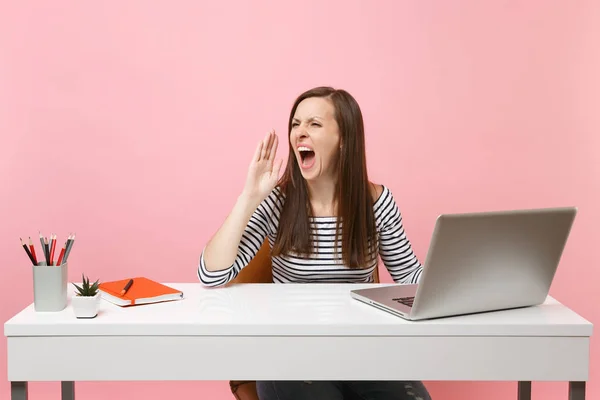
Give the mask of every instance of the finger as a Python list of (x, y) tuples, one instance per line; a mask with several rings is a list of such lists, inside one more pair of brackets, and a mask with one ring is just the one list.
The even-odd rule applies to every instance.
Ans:
[(266, 135), (262, 142), (262, 149), (259, 161), (260, 160), (265, 159), (268, 154), (268, 145), (269, 137), (270, 133)]
[(267, 145), (266, 147), (265, 158), (269, 159), (270, 158), (270, 154), (273, 143), (274, 138), (274, 134), (272, 130), (270, 132), (269, 130)]
[(269, 156), (268, 156), (270, 161), (273, 161), (275, 157), (277, 151), (278, 145), (278, 136), (275, 134), (273, 134), (274, 137), (272, 145), (270, 149)]
[(263, 142), (261, 139), (258, 144), (255, 150), (255, 152), (252, 161), (254, 162), (258, 162), (260, 159), (261, 154), (263, 146)]
[(275, 164), (273, 170), (273, 175), (277, 177), (279, 177), (279, 173), (281, 169), (283, 161), (283, 159), (278, 159), (278, 160)]

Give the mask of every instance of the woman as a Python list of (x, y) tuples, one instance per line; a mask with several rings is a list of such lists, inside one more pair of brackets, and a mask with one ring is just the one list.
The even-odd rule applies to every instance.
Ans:
[[(370, 182), (367, 175), (363, 118), (358, 104), (348, 92), (327, 87), (318, 87), (305, 92), (296, 99), (289, 117), (288, 132), (290, 156), (282, 178), (278, 179), (282, 161), (275, 159), (279, 139), (272, 131), (258, 144), (249, 167), (244, 188), (224, 223), (203, 249), (198, 269), (198, 278), (205, 286), (221, 286), (235, 278), (257, 253), (266, 237), (270, 241), (273, 269), (273, 281), (278, 283), (299, 282), (372, 282), (378, 254), (396, 283), (417, 283), (421, 274), (422, 268), (405, 234), (400, 211), (389, 189)], [(380, 400), (431, 399), (421, 382), (256, 382), (260, 400), (366, 398)]]

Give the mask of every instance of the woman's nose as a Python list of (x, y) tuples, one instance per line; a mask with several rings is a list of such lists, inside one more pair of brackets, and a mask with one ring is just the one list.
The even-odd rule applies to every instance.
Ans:
[(296, 130), (296, 134), (299, 138), (306, 137), (308, 136), (307, 131), (304, 125), (299, 125), (297, 129)]

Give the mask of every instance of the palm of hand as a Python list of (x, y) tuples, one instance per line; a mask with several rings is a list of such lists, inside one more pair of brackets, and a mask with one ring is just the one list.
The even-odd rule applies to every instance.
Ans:
[(278, 160), (275, 164), (274, 159), (276, 154), (278, 143), (278, 138), (272, 130), (266, 136), (258, 145), (249, 167), (245, 191), (253, 196), (258, 196), (262, 200), (267, 196), (275, 186), (279, 176), (282, 160)]
[(274, 174), (273, 167), (273, 162), (268, 160), (263, 160), (253, 163), (250, 167), (250, 172), (251, 179), (255, 186), (257, 190), (261, 193), (270, 192), (275, 185), (278, 179), (278, 175)]

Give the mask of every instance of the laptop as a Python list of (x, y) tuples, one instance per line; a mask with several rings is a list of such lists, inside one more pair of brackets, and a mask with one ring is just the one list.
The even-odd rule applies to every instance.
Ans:
[(408, 320), (419, 320), (534, 306), (543, 303), (547, 297), (577, 211), (576, 207), (483, 212), (456, 214), (442, 214), (437, 219), (430, 245), (418, 284), (397, 284), (354, 290), (350, 294), (355, 299)]

